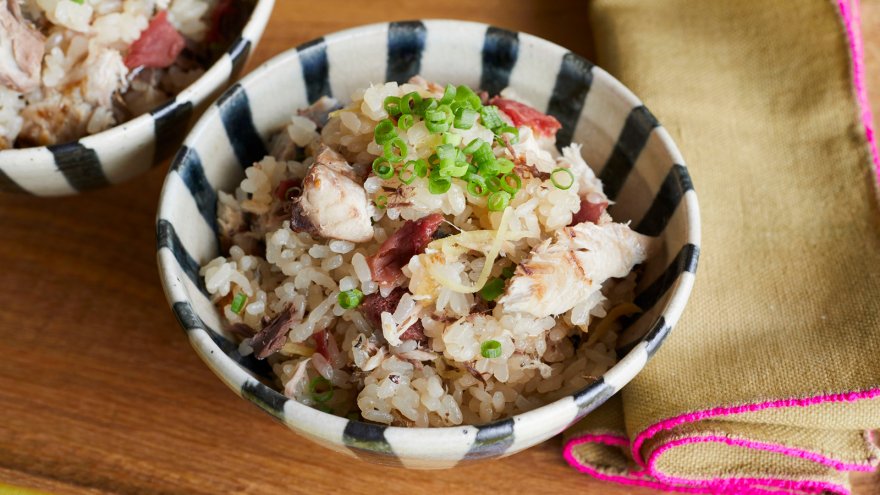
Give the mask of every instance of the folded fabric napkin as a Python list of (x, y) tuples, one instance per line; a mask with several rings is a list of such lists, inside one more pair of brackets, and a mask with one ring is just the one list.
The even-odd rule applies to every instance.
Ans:
[(864, 89), (857, 2), (811, 0), (714, 2), (702, 0), (594, 0), (590, 7), (599, 63), (636, 92), (676, 139), (686, 159), (701, 203), (703, 236), (700, 266), (694, 291), (684, 316), (653, 360), (621, 393), (566, 433), (564, 457), (577, 469), (602, 479), (690, 493), (848, 493), (846, 471), (871, 471), (879, 461), (869, 430), (880, 428), (880, 225), (875, 174), (880, 168)]

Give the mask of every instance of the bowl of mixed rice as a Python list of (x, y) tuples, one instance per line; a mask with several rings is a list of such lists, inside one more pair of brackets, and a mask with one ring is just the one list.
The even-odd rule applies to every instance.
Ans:
[(275, 0), (9, 0), (0, 5), (0, 191), (52, 196), (72, 194), (128, 180), (171, 156), (203, 104), (216, 97), (239, 73), (267, 24)]
[(599, 406), (638, 373), (679, 319), (692, 287), (699, 250), (698, 202), (681, 155), (665, 130), (633, 94), (603, 70), (563, 48), (533, 36), (470, 22), (431, 20), (380, 24), (339, 32), (278, 55), (230, 89), (201, 117), (175, 158), (162, 192), (157, 221), (159, 270), (170, 305), (200, 357), (232, 389), (304, 437), (350, 456), (413, 468), (444, 468), (463, 461), (508, 456), (552, 437)]

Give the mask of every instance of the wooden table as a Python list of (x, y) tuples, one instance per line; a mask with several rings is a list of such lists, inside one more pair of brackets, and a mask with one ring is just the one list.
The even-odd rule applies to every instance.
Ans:
[[(154, 215), (166, 167), (159, 167), (141, 178), (118, 187), (74, 197), (50, 200), (13, 196), (0, 196), (0, 256), (7, 270), (0, 280), (0, 354), (0, 484), (29, 487), (56, 493), (359, 493), (378, 486), (386, 493), (473, 493), (490, 486), (502, 493), (648, 494), (652, 491), (600, 483), (569, 468), (561, 458), (558, 438), (509, 458), (443, 472), (408, 472), (366, 465), (318, 447), (288, 431), (253, 406), (235, 397), (197, 358), (167, 306), (158, 279), (155, 257)], [(474, 19), (540, 35), (590, 57), (592, 53), (584, 0), (510, 1), (505, 0), (412, 2), (348, 0), (277, 0), (276, 10), (251, 65), (258, 64), (278, 52), (325, 33), (367, 22), (422, 17)], [(880, 1), (864, 5), (865, 32), (880, 40)], [(880, 477), (875, 474), (856, 478), (856, 494), (880, 494)], [(869, 68), (880, 67), (880, 50), (868, 41)], [(880, 88), (880, 70), (869, 75), (874, 88)]]

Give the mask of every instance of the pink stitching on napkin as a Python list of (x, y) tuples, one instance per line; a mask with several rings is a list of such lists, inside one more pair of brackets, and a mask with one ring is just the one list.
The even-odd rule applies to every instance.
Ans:
[[(612, 435), (584, 435), (570, 440), (565, 446), (563, 454), (567, 462), (580, 471), (608, 481), (692, 493), (713, 493), (735, 489), (737, 493), (756, 495), (791, 493), (790, 489), (808, 493), (828, 491), (845, 495), (849, 493), (846, 487), (825, 482), (768, 478), (714, 478), (702, 480), (682, 478), (666, 475), (655, 468), (656, 459), (664, 452), (672, 448), (697, 441), (718, 441), (745, 448), (756, 448), (802, 458), (823, 464), (838, 470), (870, 471), (872, 467), (870, 460), (862, 464), (850, 463), (828, 457), (822, 454), (788, 446), (713, 435), (681, 438), (668, 442), (657, 448), (646, 463), (641, 454), (641, 445), (661, 431), (670, 429), (683, 424), (713, 418), (786, 407), (806, 407), (827, 403), (852, 402), (880, 397), (880, 389), (870, 389), (865, 391), (822, 395), (804, 398), (772, 401), (703, 410), (666, 419), (653, 425), (640, 433), (632, 444), (632, 455), (637, 464), (643, 467), (643, 471), (633, 472), (628, 476), (620, 476), (603, 473), (588, 465), (582, 463), (572, 454), (575, 446), (588, 442), (598, 442), (621, 447), (623, 437)], [(788, 489), (784, 491), (764, 490), (761, 486)], [(637, 479), (647, 474), (655, 479)]]
[[(640, 478), (645, 472), (631, 472), (626, 475), (618, 475), (602, 472), (590, 465), (583, 463), (574, 456), (574, 448), (584, 443), (598, 443), (625, 448), (629, 442), (626, 437), (608, 434), (599, 435), (593, 434), (586, 434), (570, 440), (564, 446), (563, 455), (566, 461), (573, 467), (579, 471), (600, 480), (661, 490), (669, 490), (684, 493), (718, 493), (721, 488), (718, 483), (695, 484), (690, 486), (652, 480), (648, 478)], [(761, 480), (743, 479), (732, 479), (744, 482), (726, 485), (728, 492), (740, 495), (792, 495), (792, 491), (784, 489), (770, 489), (768, 484), (763, 484), (769, 488), (760, 488), (761, 483), (754, 483)], [(842, 486), (819, 482), (808, 482), (809, 486), (803, 485), (800, 492), (818, 493), (829, 491), (837, 493), (844, 493), (846, 489)]]
[(838, 0), (838, 7), (842, 16), (847, 37), (852, 60), (852, 76), (858, 104), (861, 111), (861, 118), (865, 131), (877, 177), (878, 183), (880, 183), (880, 150), (878, 150), (877, 138), (874, 131), (872, 110), (865, 81), (863, 42), (861, 34), (860, 5), (859, 0)]
[(822, 395), (804, 398), (762, 402), (736, 406), (720, 407), (686, 414), (664, 420), (653, 425), (639, 434), (633, 442), (633, 455), (636, 462), (643, 467), (647, 466), (640, 452), (643, 443), (661, 431), (670, 429), (685, 423), (689, 423), (720, 416), (726, 416), (772, 409), (790, 407), (807, 407), (828, 402), (834, 403), (839, 402), (852, 402), (880, 397), (880, 389), (871, 389), (864, 391)]

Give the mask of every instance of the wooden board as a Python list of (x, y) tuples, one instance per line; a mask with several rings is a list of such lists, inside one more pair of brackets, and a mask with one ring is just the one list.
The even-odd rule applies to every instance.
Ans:
[[(439, 472), (413, 472), (369, 466), (315, 446), (277, 424), (259, 410), (234, 396), (197, 358), (167, 306), (158, 278), (155, 257), (154, 215), (165, 168), (160, 166), (141, 178), (118, 187), (74, 197), (49, 200), (29, 197), (0, 196), (0, 258), (8, 265), (0, 284), (0, 329), (0, 483), (61, 493), (173, 493), (359, 493), (378, 486), (386, 493), (473, 493), (490, 486), (502, 493), (650, 494), (655, 492), (602, 483), (574, 471), (562, 461), (558, 438), (504, 460)], [(592, 53), (584, 0), (525, 1), (487, 0), (478, 3), (462, 0), (436, 2), (339, 0), (277, 0), (276, 11), (250, 66), (281, 51), (328, 32), (364, 23), (423, 17), (473, 19), (548, 38), (590, 58)], [(865, 33), (873, 33), (875, 44), (868, 43), (869, 68), (880, 68), (880, 7), (874, 2), (864, 6)], [(880, 494), (880, 477), (865, 474), (854, 481), (859, 495)], [(873, 69), (869, 80), (880, 89), (880, 73)]]

